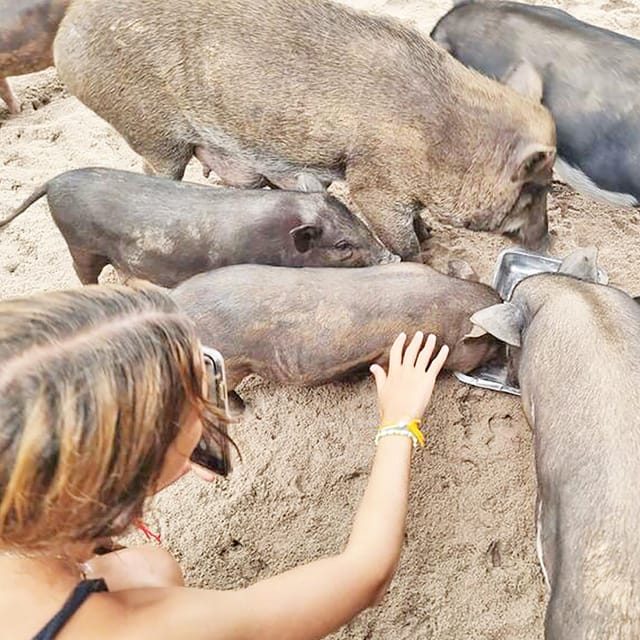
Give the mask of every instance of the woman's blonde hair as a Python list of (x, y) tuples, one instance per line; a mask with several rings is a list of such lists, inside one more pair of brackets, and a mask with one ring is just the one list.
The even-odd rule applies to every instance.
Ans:
[(200, 344), (191, 321), (179, 313), (173, 301), (159, 289), (137, 285), (135, 289), (121, 286), (95, 286), (0, 302), (0, 549), (39, 553), (122, 533), (142, 512), (144, 500), (153, 489), (168, 448), (185, 419), (193, 410), (210, 417), (212, 411), (203, 395), (203, 369)]

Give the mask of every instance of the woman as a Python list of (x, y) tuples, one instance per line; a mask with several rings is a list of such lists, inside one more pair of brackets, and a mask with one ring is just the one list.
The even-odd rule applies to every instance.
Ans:
[(67, 640), (120, 638), (145, 639), (320, 639), (381, 599), (394, 573), (402, 546), (406, 514), (411, 453), (417, 437), (415, 425), (403, 424), (423, 415), (447, 352), (445, 347), (427, 368), (436, 340), (417, 333), (405, 350), (405, 335), (400, 335), (391, 348), (388, 375), (381, 367), (373, 366), (384, 430), (380, 431), (372, 472), (347, 544), (340, 554), (304, 565), (240, 590), (220, 591), (184, 588), (178, 564), (157, 548), (130, 549), (96, 557), (92, 553), (104, 540), (124, 532), (142, 513), (144, 498), (175, 481), (192, 467), (189, 458), (202, 434), (211, 424), (200, 345), (191, 324), (160, 290), (97, 286), (0, 303), (0, 615), (3, 637)]

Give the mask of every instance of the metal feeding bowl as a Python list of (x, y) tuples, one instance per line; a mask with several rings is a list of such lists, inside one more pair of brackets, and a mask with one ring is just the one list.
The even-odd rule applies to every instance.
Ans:
[[(509, 301), (517, 284), (527, 277), (542, 273), (553, 273), (557, 272), (563, 260), (528, 251), (520, 248), (511, 248), (502, 251), (498, 257), (492, 283), (493, 287), (504, 301)], [(463, 383), (482, 388), (520, 396), (520, 389), (507, 383), (507, 368), (505, 363), (497, 365), (484, 365), (467, 374), (459, 372), (454, 372), (456, 377)], [(608, 284), (608, 276), (606, 272), (598, 268), (598, 283), (603, 284)]]
[[(524, 279), (530, 276), (542, 273), (553, 273), (557, 272), (563, 260), (535, 253), (519, 248), (505, 249), (499, 254), (493, 278), (492, 286), (504, 301), (509, 301), (517, 284)], [(608, 276), (604, 270), (598, 268), (598, 283), (608, 285)]]
[(507, 382), (507, 368), (505, 364), (485, 365), (476, 369), (468, 374), (457, 372), (454, 373), (458, 380), (469, 385), (519, 396), (522, 394), (517, 386), (513, 386)]

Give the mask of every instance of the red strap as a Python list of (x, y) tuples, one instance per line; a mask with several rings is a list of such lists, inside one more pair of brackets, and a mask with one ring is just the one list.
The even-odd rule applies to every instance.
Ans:
[(135, 527), (139, 529), (146, 536), (147, 540), (151, 540), (151, 539), (155, 540), (159, 544), (161, 544), (161, 536), (152, 532), (141, 520), (136, 519), (133, 523)]

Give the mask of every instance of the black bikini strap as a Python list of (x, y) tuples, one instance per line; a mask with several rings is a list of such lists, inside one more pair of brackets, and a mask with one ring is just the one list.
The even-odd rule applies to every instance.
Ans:
[(81, 580), (75, 588), (63, 606), (60, 610), (39, 633), (34, 636), (33, 640), (53, 640), (72, 616), (92, 593), (109, 591), (104, 579)]

